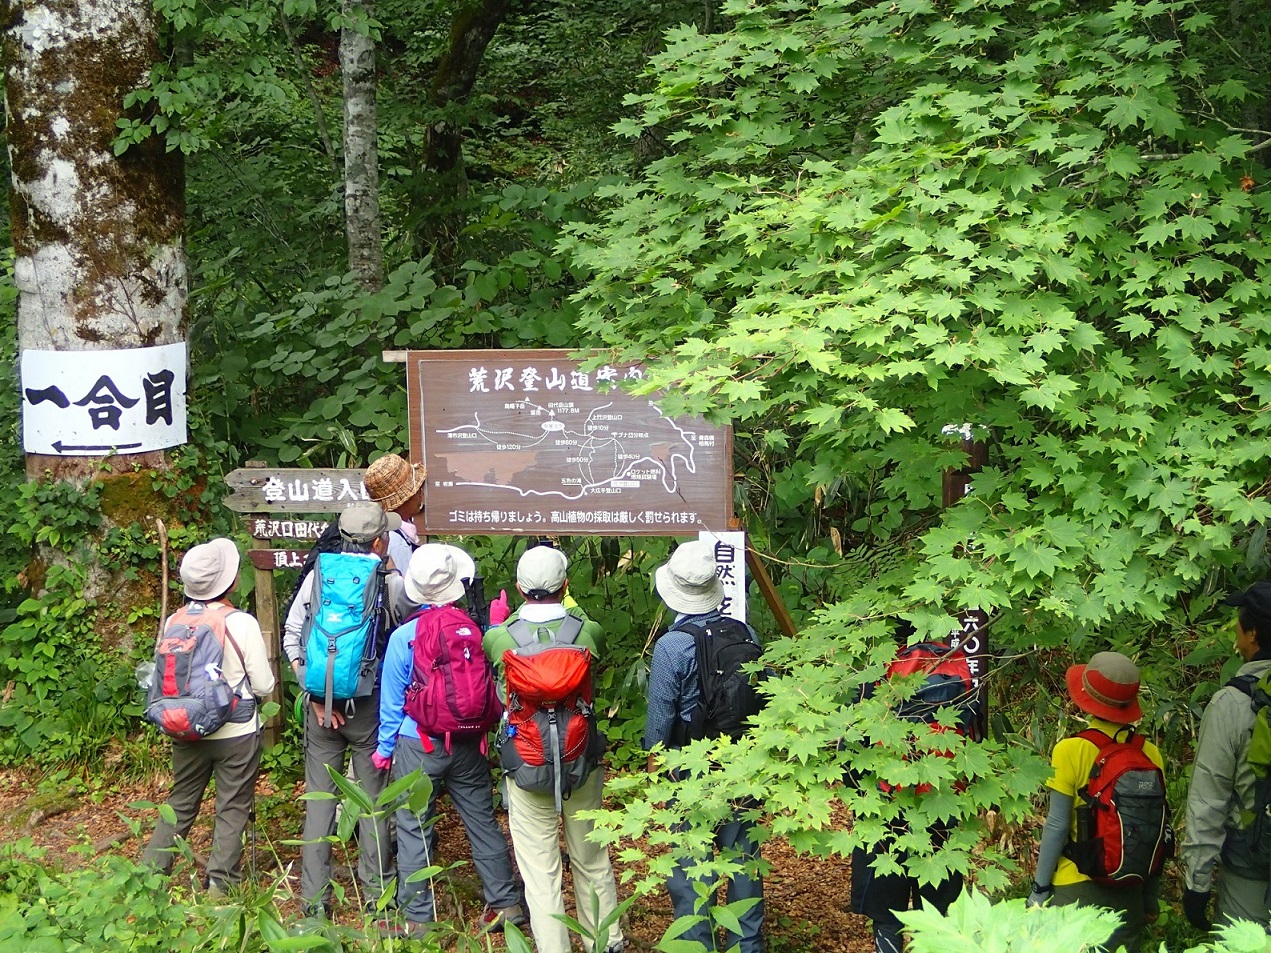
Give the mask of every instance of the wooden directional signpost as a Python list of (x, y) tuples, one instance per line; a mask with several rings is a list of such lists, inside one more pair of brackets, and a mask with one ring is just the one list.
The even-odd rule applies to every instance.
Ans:
[[(273, 574), (276, 569), (299, 569), (312, 545), (327, 527), (328, 520), (294, 519), (296, 515), (330, 514), (332, 518), (351, 503), (369, 499), (362, 482), (363, 469), (271, 469), (250, 466), (230, 472), (225, 481), (231, 491), (224, 504), (235, 512), (247, 514), (247, 527), (252, 538), (283, 546), (249, 550), (248, 555), (255, 572), (256, 611), (275, 676), (280, 676), (281, 622)], [(277, 743), (281, 735), (281, 719), (277, 715), (266, 724), (266, 739), (269, 744)], [(281, 701), (281, 681), (280, 677), (270, 700)]]

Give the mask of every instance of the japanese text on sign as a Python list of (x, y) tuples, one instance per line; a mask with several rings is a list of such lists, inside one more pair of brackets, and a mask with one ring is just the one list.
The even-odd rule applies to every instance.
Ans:
[(747, 586), (745, 560), (745, 532), (735, 531), (715, 533), (702, 530), (697, 538), (710, 543), (713, 547), (716, 572), (723, 584), (724, 596), (720, 608), (721, 614), (745, 623), (747, 618)]
[(138, 453), (168, 448), (186, 442), (186, 345), (182, 343), (154, 347), (119, 350), (65, 351), (23, 350), (20, 363), (24, 448), (25, 452), (73, 456)]

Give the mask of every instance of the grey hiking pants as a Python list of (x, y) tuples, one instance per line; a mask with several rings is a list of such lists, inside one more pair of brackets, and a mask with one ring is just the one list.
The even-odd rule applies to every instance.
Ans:
[[(328, 766), (340, 774), (344, 773), (346, 754), (351, 758), (356, 780), (374, 802), (387, 784), (387, 774), (374, 768), (371, 759), (377, 744), (379, 701), (378, 694), (358, 701), (339, 728), (321, 726), (311, 704), (307, 706), (304, 726), (305, 792), (339, 793)], [(335, 833), (337, 799), (306, 800), (306, 814), (303, 836), (301, 879), (301, 899), (308, 906), (329, 905), (331, 900), (332, 844), (324, 839)], [(389, 875), (390, 846), (387, 818), (374, 819), (365, 815), (358, 821), (358, 876), (363, 893), (362, 901), (374, 903), (380, 898)], [(335, 702), (336, 712), (342, 712), (342, 703)]]
[(241, 879), (240, 869), (243, 834), (249, 822), (263, 739), (258, 730), (249, 734), (226, 739), (189, 742), (173, 741), (173, 786), (168, 802), (176, 816), (175, 826), (160, 818), (150, 841), (142, 855), (141, 862), (165, 872), (170, 872), (174, 858), (174, 845), (177, 837), (186, 838), (197, 817), (206, 787), (212, 776), (216, 781), (215, 816), (212, 845), (207, 864), (208, 883), (223, 887), (237, 885)]
[(493, 807), (493, 781), (489, 763), (479, 740), (451, 739), (451, 751), (447, 753), (443, 739), (432, 739), (433, 752), (426, 752), (418, 738), (398, 735), (391, 773), (394, 781), (420, 769), (432, 779), (434, 787), (426, 808), (419, 816), (404, 808), (397, 812), (398, 848), (398, 905), (407, 921), (421, 923), (435, 920), (435, 902), (430, 881), (408, 882), (411, 875), (437, 862), (435, 855), (436, 836), (432, 824), (437, 798), (443, 789), (448, 792), (463, 822), (472, 851), (473, 864), (482, 884), (486, 904), (497, 909), (520, 903), (520, 891), (513, 872), (508, 844), (495, 818)]

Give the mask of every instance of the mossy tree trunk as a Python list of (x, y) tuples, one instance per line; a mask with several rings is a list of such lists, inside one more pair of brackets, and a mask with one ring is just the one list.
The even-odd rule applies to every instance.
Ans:
[[(160, 57), (156, 17), (149, 0), (11, 0), (4, 6), (3, 37), (6, 136), (13, 170), (10, 205), (18, 305), (19, 350), (117, 350), (177, 343), (186, 335), (187, 274), (183, 245), (184, 205), (183, 163), (180, 154), (166, 152), (162, 138), (152, 138), (116, 157), (112, 145), (125, 94), (147, 82), (150, 68)], [(100, 458), (27, 455), (27, 476), (79, 480), (103, 469)], [(108, 469), (161, 468), (167, 465), (164, 452), (112, 457)]]
[(345, 25), (341, 28), (339, 53), (343, 85), (345, 184), (345, 219), (349, 266), (363, 288), (372, 293), (383, 287), (382, 241), (379, 202), (376, 97), (375, 44), (367, 25), (371, 15), (371, 0), (344, 0)]

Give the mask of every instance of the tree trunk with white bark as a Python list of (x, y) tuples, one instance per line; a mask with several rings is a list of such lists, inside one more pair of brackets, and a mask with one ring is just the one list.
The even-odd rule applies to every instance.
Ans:
[(371, 3), (345, 0), (343, 9), (346, 21), (340, 35), (340, 62), (343, 80), (345, 183), (345, 219), (349, 267), (363, 288), (372, 293), (383, 287), (382, 239), (379, 203), (376, 98), (375, 45), (364, 25), (371, 15)]

